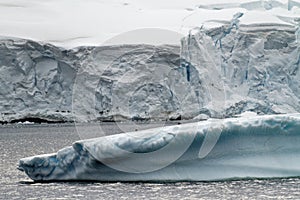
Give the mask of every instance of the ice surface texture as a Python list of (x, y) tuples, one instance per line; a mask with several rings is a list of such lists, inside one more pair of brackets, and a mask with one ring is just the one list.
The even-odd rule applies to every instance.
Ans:
[(251, 117), (231, 118), (220, 120), (209, 120), (195, 123), (152, 129), (136, 132), (103, 137), (75, 142), (72, 147), (67, 147), (54, 154), (42, 155), (21, 159), (18, 168), (23, 171), (32, 179), (37, 181), (80, 180), (111, 181), (191, 181), (218, 180), (234, 178), (265, 177), (281, 177), (300, 176), (300, 114), (287, 114), (285, 115), (270, 115)]
[(218, 117), (230, 117), (248, 110), (261, 114), (291, 113), (300, 111), (300, 92), (299, 45), (296, 40), (296, 35), (297, 28), (281, 24), (239, 25), (238, 14), (230, 23), (214, 28), (200, 28), (192, 30), (188, 36), (182, 39), (181, 47), (168, 45), (161, 46), (141, 45), (128, 45), (93, 47), (80, 47), (68, 50), (50, 45), (21, 39), (9, 38), (0, 40), (0, 50), (1, 54), (0, 65), (0, 121), (14, 122), (23, 119), (39, 119), (51, 121), (80, 121), (143, 119), (163, 120), (168, 119), (184, 119)]

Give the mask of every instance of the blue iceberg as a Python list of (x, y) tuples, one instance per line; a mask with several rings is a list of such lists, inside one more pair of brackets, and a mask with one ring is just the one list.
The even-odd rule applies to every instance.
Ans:
[(247, 178), (263, 178), (300, 176), (300, 114), (287, 114), (283, 115), (243, 116), (238, 118), (216, 119), (180, 125), (158, 128), (79, 141), (53, 154), (42, 155), (25, 158), (20, 160), (18, 169), (25, 172), (30, 178), (36, 181), (204, 181)]

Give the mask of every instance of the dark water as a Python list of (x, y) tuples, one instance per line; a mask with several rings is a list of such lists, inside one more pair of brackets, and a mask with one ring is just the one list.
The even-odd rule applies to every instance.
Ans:
[[(75, 141), (81, 139), (73, 124), (55, 124), (51, 125), (10, 125), (0, 126), (0, 145), (1, 149), (0, 160), (0, 199), (156, 199), (255, 199), (300, 199), (300, 178), (257, 180), (223, 181), (224, 182), (198, 182), (190, 183), (186, 182), (174, 183), (78, 183), (74, 182), (70, 183), (33, 183), (24, 173), (20, 172), (16, 169), (18, 162), (20, 158), (39, 154), (55, 152), (63, 147), (71, 145)], [(102, 130), (107, 134), (114, 134), (122, 131), (113, 124), (107, 123), (101, 125)], [(99, 128), (97, 125), (81, 125), (80, 128), (89, 132)], [(130, 125), (123, 127), (125, 130), (137, 129)], [(158, 123), (141, 127), (159, 126)]]

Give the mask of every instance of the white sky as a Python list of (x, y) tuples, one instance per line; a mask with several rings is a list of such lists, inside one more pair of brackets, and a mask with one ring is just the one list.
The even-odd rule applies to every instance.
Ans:
[[(237, 5), (227, 9), (219, 10), (215, 10), (203, 8), (199, 8), (199, 5), (205, 6), (211, 4), (224, 4), (224, 1), (218, 0), (210, 1), (212, 0), (0, 0), (0, 35), (18, 37), (31, 39), (48, 42), (61, 46), (70, 47), (82, 45), (100, 45), (104, 43), (140, 43), (140, 42), (157, 44), (164, 43), (170, 43), (179, 44), (180, 37), (193, 27), (200, 26), (204, 22), (208, 20), (230, 20), (236, 12), (244, 12), (241, 22), (246, 24), (252, 23), (263, 22), (284, 23), (277, 18), (276, 15), (281, 15), (290, 17), (299, 16), (300, 12), (298, 6), (289, 11), (283, 7), (267, 10), (263, 7), (264, 3), (263, 1), (256, 1), (262, 7), (251, 10), (238, 7), (239, 4), (247, 2), (254, 2), (256, 0), (230, 1), (226, 2)], [(288, 0), (279, 0), (277, 1), (287, 5)], [(144, 30), (134, 31), (138, 29)]]

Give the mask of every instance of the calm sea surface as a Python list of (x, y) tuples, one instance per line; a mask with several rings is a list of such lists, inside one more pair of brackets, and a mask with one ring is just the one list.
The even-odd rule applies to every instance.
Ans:
[[(109, 183), (78, 183), (74, 182), (70, 183), (34, 183), (23, 173), (16, 169), (19, 159), (25, 157), (39, 154), (52, 153), (66, 146), (70, 146), (73, 142), (82, 138), (83, 130), (87, 133), (91, 133), (100, 128), (106, 135), (119, 133), (119, 132), (146, 128), (160, 126), (159, 124), (140, 125), (136, 127), (129, 124), (122, 124), (121, 130), (114, 123), (104, 123), (100, 126), (95, 124), (84, 125), (78, 125), (77, 130), (73, 124), (61, 124), (23, 125), (19, 124), (11, 125), (0, 125), (0, 145), (1, 149), (0, 160), (0, 199), (156, 199), (256, 199), (300, 199), (300, 178), (257, 180), (226, 181), (216, 182), (195, 182), (191, 183), (187, 182), (171, 183)], [(90, 136), (93, 134), (88, 134), (84, 136)]]

